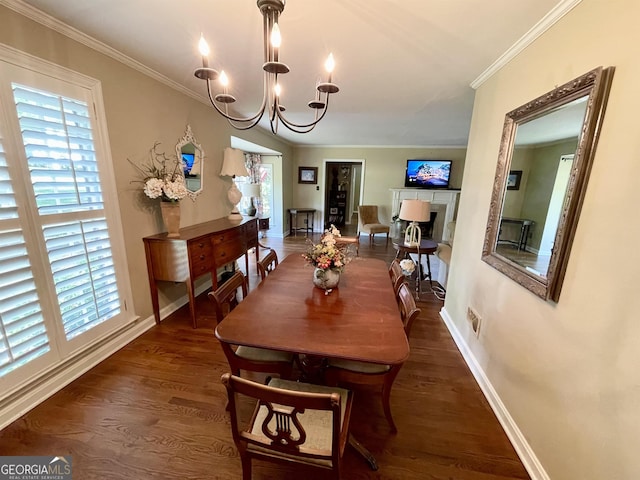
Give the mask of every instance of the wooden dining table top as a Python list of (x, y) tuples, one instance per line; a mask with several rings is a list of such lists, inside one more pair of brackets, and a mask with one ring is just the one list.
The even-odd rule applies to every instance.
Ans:
[(314, 268), (306, 263), (300, 254), (291, 254), (281, 261), (276, 269), (272, 272), (218, 324), (214, 334), (219, 340), (230, 344), (257, 347), (331, 358), (337, 358), (392, 365), (403, 363), (409, 357), (409, 347), (388, 273), (388, 267), (383, 260), (357, 257), (345, 267), (338, 286), (327, 295), (312, 283)]

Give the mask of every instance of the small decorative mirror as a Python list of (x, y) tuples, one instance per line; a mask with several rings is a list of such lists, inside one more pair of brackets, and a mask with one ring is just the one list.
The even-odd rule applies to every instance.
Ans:
[(176, 152), (177, 158), (181, 159), (183, 166), (183, 173), (185, 180), (185, 185), (191, 196), (194, 197), (202, 191), (203, 185), (202, 181), (203, 177), (203, 167), (204, 153), (201, 147), (194, 138), (190, 125), (187, 125), (186, 132), (176, 145)]
[(599, 67), (561, 86), (506, 114), (499, 154), (483, 250), (483, 260), (542, 298), (558, 301), (573, 238), (575, 233), (601, 126), (614, 69)]

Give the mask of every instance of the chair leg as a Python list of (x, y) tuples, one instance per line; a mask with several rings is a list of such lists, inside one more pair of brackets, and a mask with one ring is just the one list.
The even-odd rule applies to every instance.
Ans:
[(373, 234), (369, 234), (369, 239), (370, 247), (374, 246), (373, 245), (373, 238), (374, 238)]
[(251, 480), (252, 474), (252, 470), (251, 459), (246, 455), (245, 455), (241, 457), (242, 466), (243, 480)]

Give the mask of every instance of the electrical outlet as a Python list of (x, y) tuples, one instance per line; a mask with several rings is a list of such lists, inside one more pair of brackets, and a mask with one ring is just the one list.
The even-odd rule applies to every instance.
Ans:
[(467, 318), (476, 337), (479, 337), (481, 322), (481, 318), (477, 312), (472, 308), (468, 306), (467, 314)]

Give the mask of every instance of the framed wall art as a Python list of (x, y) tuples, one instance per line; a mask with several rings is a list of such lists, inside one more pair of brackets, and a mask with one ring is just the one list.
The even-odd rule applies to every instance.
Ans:
[(299, 167), (298, 172), (298, 184), (317, 184), (317, 179), (318, 167)]
[(519, 190), (522, 174), (522, 170), (511, 170), (509, 173), (506, 186), (507, 186), (507, 190)]

